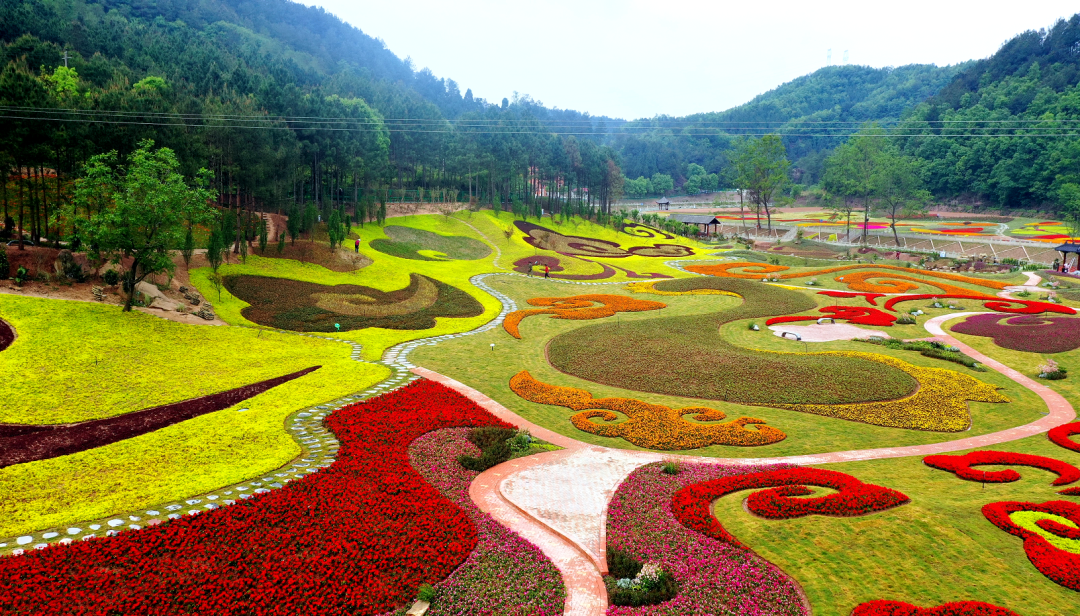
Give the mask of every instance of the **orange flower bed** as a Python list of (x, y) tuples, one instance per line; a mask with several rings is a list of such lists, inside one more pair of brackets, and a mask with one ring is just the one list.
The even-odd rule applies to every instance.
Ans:
[[(765, 277), (774, 277), (780, 279), (793, 279), (861, 269), (868, 270), (888, 270), (908, 272), (913, 270), (896, 266), (861, 264), (842, 266), (800, 273), (778, 274), (791, 268), (785, 266), (745, 262), (708, 265), (689, 265), (684, 269), (698, 274), (722, 277), (749, 279), (759, 279)], [(899, 293), (916, 288), (905, 283), (890, 284), (886, 283), (873, 284), (866, 282), (866, 278), (885, 277), (916, 281), (942, 288), (959, 289), (951, 285), (933, 282), (914, 277), (876, 272), (867, 272), (853, 275), (847, 273), (843, 282), (849, 282), (849, 287), (861, 291)], [(917, 271), (920, 276), (945, 279), (999, 290), (1003, 290), (1009, 284), (1004, 282), (976, 278), (943, 272), (929, 271)], [(850, 284), (849, 278), (860, 276), (854, 280), (855, 285)]]
[(541, 314), (549, 314), (558, 319), (591, 320), (613, 316), (618, 312), (638, 312), (662, 309), (667, 305), (661, 302), (635, 299), (627, 296), (617, 295), (592, 294), (560, 298), (533, 298), (528, 300), (529, 305), (549, 307), (515, 311), (507, 315), (503, 323), (504, 329), (513, 336), (520, 339), (519, 324), (525, 317)]
[[(704, 422), (716, 422), (726, 418), (726, 414), (720, 410), (704, 407), (691, 407), (676, 409), (627, 398), (610, 398), (594, 399), (590, 393), (581, 389), (551, 385), (536, 380), (525, 370), (510, 379), (510, 389), (524, 399), (532, 402), (566, 407), (580, 412), (571, 417), (572, 424), (580, 430), (605, 437), (620, 438), (640, 447), (658, 450), (677, 450), (694, 449), (712, 445), (759, 446), (779, 442), (787, 437), (781, 430), (764, 425), (764, 420), (742, 417), (729, 422), (704, 425), (684, 421), (683, 416), (693, 415), (692, 420)], [(621, 423), (597, 424), (590, 420), (597, 417), (607, 422), (616, 422), (619, 418), (615, 411), (629, 418)], [(745, 427), (752, 424), (754, 429)]]

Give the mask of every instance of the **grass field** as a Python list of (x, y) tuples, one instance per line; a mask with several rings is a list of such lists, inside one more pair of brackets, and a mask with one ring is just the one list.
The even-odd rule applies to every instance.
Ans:
[(299, 446), (283, 429), (283, 420), (292, 411), (365, 389), (388, 375), (388, 368), (352, 361), (347, 344), (243, 328), (184, 325), (137, 312), (123, 313), (117, 307), (81, 302), (28, 298), (0, 294), (0, 315), (15, 327), (19, 338), (0, 355), (0, 394), (4, 400), (0, 423), (65, 423), (110, 416), (226, 390), (317, 365), (321, 369), (244, 401), (232, 408), (194, 418), (145, 435), (71, 455), (0, 469), (0, 537), (72, 522), (77, 522), (214, 489), (279, 467), (300, 453)]

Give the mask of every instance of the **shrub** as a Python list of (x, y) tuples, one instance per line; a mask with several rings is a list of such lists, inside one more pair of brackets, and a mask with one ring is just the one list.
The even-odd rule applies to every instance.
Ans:
[(662, 466), (662, 472), (671, 475), (675, 475), (679, 473), (679, 468), (677, 463), (673, 461), (666, 461)]
[(10, 264), (7, 255), (5, 246), (0, 245), (0, 280), (4, 280), (10, 278)]
[(417, 595), (417, 600), (429, 603), (433, 602), (435, 598), (435, 591), (431, 584), (423, 584), (418, 588)]
[(118, 271), (114, 269), (109, 269), (104, 272), (103, 276), (103, 280), (106, 285), (110, 286), (114, 286), (118, 284), (120, 280), (120, 275)]
[(513, 429), (494, 426), (484, 426), (472, 430), (467, 439), (481, 450), (481, 456), (477, 457), (462, 454), (458, 459), (460, 464), (467, 470), (482, 472), (510, 459), (513, 452), (509, 440), (517, 435)]
[(613, 605), (633, 607), (655, 605), (671, 599), (678, 593), (678, 585), (673, 576), (656, 563), (649, 563), (641, 567), (636, 576), (621, 578), (609, 577), (604, 581), (608, 591), (609, 603)]
[(13, 280), (16, 286), (22, 286), (29, 278), (29, 272), (24, 266), (20, 266), (17, 270)]

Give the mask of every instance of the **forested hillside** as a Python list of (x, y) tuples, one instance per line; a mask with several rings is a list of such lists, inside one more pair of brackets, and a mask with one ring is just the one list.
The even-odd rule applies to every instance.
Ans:
[(902, 136), (895, 139), (904, 152), (920, 159), (927, 186), (938, 197), (949, 198), (967, 195), (1004, 206), (1057, 205), (1071, 199), (1062, 195), (1063, 186), (1080, 182), (1080, 144), (1076, 129), (1080, 116), (1080, 14), (1043, 31), (1028, 31), (1006, 42), (997, 53), (968, 67), (934, 97), (910, 111), (905, 121), (893, 131)]
[[(632, 122), (547, 107), (525, 95), (491, 103), (396, 56), (378, 40), (328, 13), (285, 0), (0, 0), (0, 162), (10, 170), (3, 192), (4, 210), (17, 201), (35, 219), (45, 216), (50, 202), (67, 198), (64, 188), (91, 155), (115, 149), (123, 156), (146, 138), (174, 149), (189, 175), (206, 166), (223, 204), (283, 209), (313, 201), (320, 208), (361, 200), (453, 197), (522, 208), (561, 209), (564, 202), (605, 208), (624, 191), (637, 196), (661, 192), (709, 190), (735, 181), (730, 151), (741, 136), (782, 135), (793, 183), (816, 185), (829, 152), (865, 123), (878, 123), (902, 152), (916, 158), (926, 185), (938, 199), (971, 196), (1007, 206), (1057, 203), (1064, 185), (1080, 181), (1080, 155), (1059, 130), (1077, 112), (1078, 18), (1016, 37), (991, 58), (952, 67), (913, 65), (888, 69), (848, 66), (828, 67), (782, 85), (737, 108), (678, 118), (662, 116)], [(1020, 126), (1042, 127), (1045, 132), (1018, 136)]]
[(727, 163), (726, 152), (730, 147), (730, 135), (773, 133), (785, 134), (784, 142), (802, 183), (813, 184), (819, 179), (824, 156), (862, 123), (896, 121), (914, 106), (929, 99), (968, 65), (941, 67), (930, 65), (909, 65), (904, 67), (877, 69), (860, 66), (830, 66), (782, 85), (740, 106), (724, 111), (697, 114), (679, 118), (661, 117), (629, 123), (614, 134), (615, 144), (622, 158), (624, 172), (628, 177), (651, 176), (656, 173), (669, 174), (681, 181), (690, 163), (702, 165), (710, 172), (720, 172)]

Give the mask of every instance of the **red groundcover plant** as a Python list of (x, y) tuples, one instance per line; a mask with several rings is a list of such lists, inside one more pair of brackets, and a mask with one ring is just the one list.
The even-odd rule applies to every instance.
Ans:
[(391, 393), (335, 412), (325, 421), (342, 443), (338, 459), (327, 469), (281, 488), (232, 505), (119, 536), (50, 547), (18, 556), (0, 558), (0, 612), (30, 614), (159, 614), (270, 615), (371, 614), (388, 612), (412, 600), (420, 584), (444, 579), (469, 555), (477, 542), (477, 532), (466, 514), (421, 477), (410, 465), (407, 449), (411, 441), (430, 431), (454, 426), (506, 425), (458, 393), (432, 382), (420, 381)]
[[(790, 468), (722, 478), (689, 486), (676, 493), (671, 505), (675, 517), (686, 526), (711, 537), (736, 545), (743, 545), (733, 536), (727, 532), (712, 513), (712, 502), (736, 491), (751, 489), (772, 488), (751, 494), (747, 501), (747, 507), (754, 514), (771, 519), (787, 519), (816, 514), (843, 517), (870, 514), (909, 502), (909, 498), (899, 491), (864, 483), (849, 475), (835, 471), (807, 468)], [(838, 493), (809, 498), (801, 498), (811, 494), (808, 485), (832, 488)]]
[(1056, 473), (1060, 476), (1051, 484), (1055, 486), (1067, 485), (1080, 479), (1080, 469), (1070, 464), (1051, 458), (1035, 455), (995, 451), (978, 451), (960, 455), (934, 455), (924, 458), (924, 463), (929, 466), (954, 473), (961, 479), (986, 483), (1007, 483), (1016, 481), (1021, 478), (1019, 473), (1011, 469), (996, 471), (985, 471), (972, 468), (977, 465), (1012, 465), (1036, 467)]
[(1048, 433), (1048, 438), (1057, 445), (1073, 451), (1080, 452), (1080, 444), (1072, 440), (1071, 437), (1076, 434), (1080, 434), (1080, 422), (1076, 422), (1067, 424), (1051, 429)]
[[(828, 315), (820, 318), (830, 318), (846, 320), (853, 324), (877, 326), (890, 326), (896, 321), (897, 317), (875, 308), (843, 306), (834, 305), (820, 308), (818, 312)], [(780, 323), (816, 320), (820, 317), (809, 315), (804, 316), (782, 316), (772, 318), (765, 322), (767, 326)]]
[(954, 602), (931, 608), (922, 608), (908, 603), (893, 601), (878, 600), (858, 605), (850, 616), (1020, 616), (1015, 612), (1008, 609), (977, 601), (970, 601)]
[[(1013, 522), (1009, 515), (1021, 511), (1034, 511), (1058, 515), (1080, 525), (1080, 505), (1065, 501), (1051, 501), (1040, 504), (1025, 502), (998, 502), (985, 505), (982, 509), (984, 516), (997, 527), (1024, 540), (1024, 550), (1032, 564), (1044, 575), (1053, 581), (1069, 589), (1080, 591), (1080, 555), (1060, 549), (1051, 544), (1046, 538), (1031, 530), (1022, 527)], [(1040, 520), (1036, 523), (1042, 530), (1067, 538), (1076, 538), (1077, 530), (1051, 520)]]

